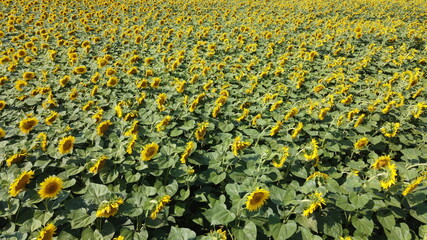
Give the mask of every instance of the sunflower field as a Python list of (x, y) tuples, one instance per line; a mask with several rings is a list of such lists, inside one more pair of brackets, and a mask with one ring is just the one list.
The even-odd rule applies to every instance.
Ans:
[(74, 0), (0, 0), (0, 239), (118, 239), (208, 240), (213, 239), (345, 239), (427, 239), (427, 33), (427, 2), (423, 0), (269, 0), (259, 1), (237, 0)]

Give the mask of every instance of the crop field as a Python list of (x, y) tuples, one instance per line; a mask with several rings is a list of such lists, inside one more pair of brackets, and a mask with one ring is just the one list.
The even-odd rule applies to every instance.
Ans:
[(427, 0), (270, 0), (260, 1), (238, 0), (75, 0), (0, 0), (0, 239), (49, 239), (124, 240), (163, 239), (167, 240), (324, 239), (376, 239), (427, 240)]

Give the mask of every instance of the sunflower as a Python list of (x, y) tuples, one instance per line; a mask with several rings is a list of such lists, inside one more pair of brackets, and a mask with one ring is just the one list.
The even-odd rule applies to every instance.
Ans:
[(253, 126), (257, 125), (257, 120), (260, 119), (261, 119), (262, 115), (261, 114), (257, 114), (251, 121), (251, 123)]
[(6, 131), (5, 133), (4, 129), (0, 128), (0, 139), (4, 138), (6, 135)]
[(86, 66), (79, 66), (77, 67), (72, 71), (76, 74), (83, 74), (87, 72), (87, 70)]
[(198, 126), (199, 126), (196, 130), (195, 132), (196, 138), (198, 141), (204, 140), (204, 137), (206, 133), (207, 127), (209, 124), (209, 122), (202, 122), (204, 123), (199, 123)]
[(45, 119), (45, 123), (48, 125), (52, 125), (52, 124), (58, 117), (58, 113), (55, 111), (51, 111), (51, 115)]
[(60, 86), (65, 87), (67, 83), (71, 80), (71, 77), (69, 75), (65, 75), (64, 77), (59, 80), (59, 82)]
[(30, 80), (34, 78), (35, 78), (35, 73), (33, 72), (24, 72), (23, 75), (23, 79), (26, 80)]
[(112, 122), (110, 120), (106, 120), (108, 121), (105, 121), (101, 123), (97, 126), (97, 133), (99, 136), (103, 136), (104, 134), (108, 129), (111, 124), (112, 126)]
[(38, 240), (52, 240), (56, 230), (57, 230), (56, 226), (54, 224), (50, 223), (47, 225), (46, 225), (40, 233), (37, 239)]
[(128, 154), (132, 154), (133, 150), (134, 147), (138, 136), (137, 134), (133, 134), (131, 137), (127, 147), (126, 151)]
[(385, 179), (380, 180), (380, 184), (382, 188), (387, 189), (388, 189), (393, 185), (396, 183), (397, 172), (395, 164), (388, 164), (385, 168), (387, 175)]
[(310, 205), (303, 211), (303, 216), (307, 217), (310, 215), (320, 207), (321, 207), (326, 204), (325, 200), (322, 195), (323, 194), (316, 191), (314, 194), (310, 194), (309, 196), (311, 201)]
[(277, 121), (276, 125), (273, 127), (272, 128), (270, 132), (270, 136), (273, 136), (277, 134), (281, 128), (281, 127), (283, 123), (282, 121)]
[(118, 72), (116, 70), (112, 68), (108, 68), (105, 73), (107, 76), (112, 76), (116, 74)]
[(391, 161), (391, 157), (388, 155), (386, 156), (382, 156), (376, 159), (374, 163), (374, 164), (371, 165), (372, 168), (377, 169), (382, 169), (384, 167), (389, 165)]
[(237, 136), (234, 140), (234, 141), (231, 147), (233, 152), (234, 156), (237, 156), (239, 152), (250, 145), (250, 142), (239, 141), (241, 140), (240, 136)]
[(4, 109), (6, 106), (6, 102), (4, 100), (0, 100), (0, 111)]
[(37, 139), (39, 139), (40, 140), (41, 148), (43, 151), (46, 151), (47, 143), (47, 136), (45, 132), (42, 132), (38, 134)]
[(60, 140), (58, 149), (61, 154), (65, 154), (71, 152), (74, 146), (75, 137), (73, 136), (69, 136), (65, 137)]
[(299, 109), (295, 107), (293, 108), (285, 115), (284, 119), (287, 120), (293, 117), (298, 114), (299, 110)]
[(118, 212), (119, 206), (123, 204), (124, 203), (123, 199), (119, 197), (119, 198), (111, 200), (112, 201), (103, 201), (98, 208), (97, 213), (96, 211), (96, 216), (99, 217), (107, 218), (113, 216)]
[(128, 131), (126, 131), (124, 135), (127, 136), (138, 134), (138, 125), (139, 121), (135, 120), (132, 124)]
[(116, 238), (113, 238), (113, 240), (124, 240), (124, 236), (120, 235)]
[(23, 172), (19, 177), (18, 176), (10, 186), (9, 191), (10, 196), (15, 197), (21, 192), (30, 181), (33, 178), (34, 172), (31, 170)]
[(117, 85), (119, 80), (117, 77), (110, 77), (108, 81), (107, 82), (107, 86), (109, 87), (113, 87)]
[(414, 189), (418, 187), (418, 185), (422, 183), (426, 178), (426, 176), (420, 176), (418, 177), (408, 185), (402, 193), (403, 196), (405, 196), (412, 192)]
[(277, 168), (281, 168), (282, 167), (289, 156), (289, 148), (287, 147), (283, 147), (282, 149), (283, 153), (279, 161), (275, 161), (273, 158), (272, 165)]
[(55, 176), (51, 176), (46, 178), (45, 179), (40, 185), (40, 189), (38, 192), (39, 196), (43, 199), (48, 198), (53, 198), (57, 196), (62, 189), (63, 187), (63, 180), (60, 178)]
[(266, 201), (269, 197), (270, 196), (270, 192), (269, 191), (258, 187), (257, 189), (250, 194), (247, 198), (246, 205), (246, 209), (248, 209), (250, 211), (254, 211), (258, 209), (264, 205)]
[(168, 115), (169, 116), (165, 116), (156, 126), (156, 129), (157, 131), (161, 131), (165, 129), (168, 124), (169, 126), (170, 121), (172, 118), (172, 117)]
[(9, 168), (12, 164), (21, 162), (28, 155), (26, 151), (24, 150), (25, 151), (21, 151), (21, 153), (17, 153), (13, 155), (6, 160), (6, 162)]
[(25, 90), (22, 88), (28, 84), (26, 81), (22, 80), (17, 80), (15, 84), (15, 88), (17, 91), (21, 91)]
[(159, 203), (157, 205), (154, 211), (150, 214), (150, 218), (154, 220), (155, 219), (156, 219), (158, 214), (166, 205), (166, 204), (170, 203), (171, 199), (172, 198), (168, 195), (164, 195), (166, 196), (163, 196)]
[(362, 138), (361, 138), (354, 144), (354, 148), (358, 149), (359, 150), (365, 147), (366, 147), (369, 142), (368, 138), (364, 137)]
[(318, 116), (319, 120), (325, 120), (323, 119), (327, 116), (325, 115), (332, 109), (329, 107), (325, 107), (327, 108), (322, 108), (319, 113)]
[(157, 143), (151, 143), (146, 145), (145, 145), (142, 152), (141, 153), (141, 159), (144, 161), (148, 161), (150, 160), (157, 154), (159, 147)]
[(301, 131), (303, 127), (304, 126), (302, 122), (299, 122), (297, 126), (293, 131), (291, 136), (292, 138), (296, 138)]
[[(316, 140), (314, 139), (312, 139), (311, 142), (309, 149), (311, 152), (310, 154), (304, 153), (304, 156), (308, 161), (316, 159), (317, 160), (319, 156), (318, 153), (318, 144)], [(303, 151), (306, 152), (306, 150)], [(317, 162), (316, 163), (317, 165)]]
[(33, 117), (31, 118), (29, 118), (21, 120), (19, 124), (19, 127), (22, 133), (27, 134), (38, 124), (38, 122), (37, 118)]
[(195, 146), (194, 142), (193, 141), (189, 141), (191, 142), (188, 142), (185, 149), (183, 154), (181, 155), (180, 162), (184, 164), (186, 163), (187, 159), (192, 152)]
[(104, 155), (100, 157), (96, 162), (89, 170), (89, 172), (96, 174), (102, 169), (105, 164), (107, 159), (109, 159)]

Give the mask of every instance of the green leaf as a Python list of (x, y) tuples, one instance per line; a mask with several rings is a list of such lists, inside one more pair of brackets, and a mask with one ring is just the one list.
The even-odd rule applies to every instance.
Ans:
[(273, 228), (272, 233), (273, 238), (277, 240), (286, 239), (287, 239), (293, 236), (297, 229), (297, 225), (294, 221), (290, 221), (285, 224), (280, 223), (275, 225)]
[(354, 216), (351, 221), (353, 226), (363, 234), (367, 236), (369, 236), (371, 235), (374, 228), (374, 223), (372, 220), (368, 219), (365, 217), (363, 217), (360, 219)]
[(256, 224), (250, 221), (248, 221), (245, 223), (245, 227), (242, 229), (237, 228), (233, 228), (232, 231), (233, 235), (238, 239), (256, 239), (257, 235), (257, 229)]
[(184, 132), (182, 130), (178, 129), (174, 128), (176, 129), (174, 129), (170, 132), (170, 136), (172, 137), (176, 137), (182, 134)]
[(378, 220), (385, 229), (390, 230), (394, 227), (395, 227), (395, 218), (393, 214), (389, 211), (379, 211), (376, 216)]
[(45, 211), (36, 210), (34, 214), (33, 220), (37, 220), (41, 222), (41, 225), (46, 225), (47, 222), (52, 218), (53, 214), (53, 212), (49, 212)]
[(218, 125), (219, 129), (223, 132), (225, 132), (223, 133), (229, 132), (233, 130), (234, 126), (232, 123), (220, 122)]
[(203, 214), (208, 221), (213, 225), (221, 225), (221, 224), (225, 225), (235, 219), (236, 215), (228, 210), (227, 209), (225, 204), (221, 204), (217, 202), (212, 208), (204, 212)]
[(100, 233), (101, 233), (105, 240), (106, 239), (112, 239), (115, 233), (115, 228), (113, 224), (109, 222), (107, 222), (103, 224), (102, 228)]
[(81, 209), (73, 210), (68, 216), (68, 217), (70, 220), (71, 228), (74, 229), (82, 228), (88, 226), (93, 223), (96, 219), (96, 212), (92, 212), (91, 216), (87, 214), (87, 210), (83, 208), (79, 208)]
[(193, 231), (187, 228), (180, 228), (172, 226), (168, 236), (167, 240), (188, 240), (195, 239), (196, 237), (196, 233)]
[(90, 240), (104, 240), (104, 239), (101, 233), (100, 234), (98, 230), (93, 231), (91, 228), (88, 228), (84, 229), (81, 235), (81, 239)]
[(409, 240), (413, 239), (411, 233), (411, 232), (407, 224), (405, 223), (400, 223), (400, 227), (395, 226), (395, 227), (392, 228), (389, 237), (390, 239)]
[(368, 194), (359, 195), (353, 192), (352, 191), (349, 195), (349, 200), (351, 204), (353, 204), (356, 209), (360, 209), (364, 207), (369, 201), (371, 198)]
[(211, 172), (208, 180), (216, 185), (222, 182), (226, 177), (226, 173), (224, 172), (218, 175), (215, 171)]

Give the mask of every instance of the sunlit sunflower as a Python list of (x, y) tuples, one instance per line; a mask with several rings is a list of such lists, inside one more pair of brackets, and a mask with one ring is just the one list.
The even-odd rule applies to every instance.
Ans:
[(113, 238), (113, 240), (124, 240), (125, 239), (124, 236), (120, 235), (116, 238)]
[(146, 145), (145, 145), (142, 152), (141, 153), (141, 157), (142, 161), (148, 161), (150, 160), (157, 154), (159, 147), (157, 143), (151, 143)]
[(269, 191), (258, 187), (257, 189), (250, 194), (247, 198), (246, 205), (246, 209), (248, 209), (250, 211), (254, 211), (258, 209), (263, 206), (269, 197), (270, 196), (270, 192)]
[(75, 137), (73, 136), (69, 136), (65, 137), (60, 140), (58, 149), (61, 154), (65, 154), (71, 152), (74, 146)]
[(240, 138), (242, 137), (238, 136), (234, 139), (234, 141), (231, 147), (233, 152), (234, 156), (238, 156), (239, 152), (245, 148), (249, 146), (250, 146), (250, 142), (239, 141), (242, 139)]
[(193, 150), (195, 146), (195, 143), (193, 141), (189, 141), (191, 142), (188, 142), (184, 151), (182, 155), (181, 154), (180, 162), (184, 164), (186, 163), (188, 157), (189, 157)]
[(403, 196), (405, 196), (407, 195), (417, 188), (419, 184), (421, 184), (425, 179), (426, 181), (426, 176), (418, 176), (417, 178), (408, 185), (402, 193)]
[(283, 147), (282, 149), (283, 153), (279, 160), (275, 159), (273, 159), (272, 164), (274, 167), (279, 168), (283, 167), (283, 166), (285, 162), (289, 156), (289, 148), (287, 147)]
[(56, 230), (57, 230), (56, 226), (54, 224), (50, 223), (49, 224), (45, 226), (39, 234), (37, 240), (52, 240)]
[(9, 188), (9, 192), (10, 196), (15, 197), (21, 192), (30, 181), (33, 178), (34, 172), (31, 170), (23, 172), (19, 177), (16, 178)]
[(166, 196), (163, 196), (159, 203), (157, 205), (153, 212), (150, 214), (150, 218), (154, 220), (155, 219), (156, 219), (158, 214), (166, 205), (166, 204), (170, 203), (171, 199), (172, 198), (168, 195), (164, 195)]
[(103, 168), (106, 162), (106, 161), (108, 158), (108, 157), (104, 155), (100, 157), (96, 162), (89, 170), (89, 172), (96, 174)]
[(374, 163), (374, 164), (371, 165), (372, 168), (377, 169), (381, 169), (386, 166), (390, 164), (391, 162), (391, 158), (388, 154), (387, 156), (382, 156), (376, 159)]
[(109, 87), (113, 87), (117, 85), (119, 81), (120, 80), (116, 77), (110, 77), (108, 81), (107, 82), (107, 86)]
[(13, 164), (18, 163), (25, 159), (26, 156), (27, 158), (27, 154), (28, 155), (26, 151), (21, 151), (23, 152), (17, 153), (8, 158), (6, 161), (7, 166), (9, 167)]
[(99, 136), (103, 136), (104, 134), (108, 129), (111, 124), (112, 126), (112, 122), (109, 120), (105, 121), (104, 121), (100, 123), (97, 127), (97, 133)]
[(202, 123), (198, 123), (198, 127), (195, 132), (196, 139), (199, 141), (204, 140), (204, 138), (206, 133), (207, 127), (209, 124), (208, 122), (204, 122)]
[(58, 118), (59, 114), (55, 111), (51, 111), (51, 115), (49, 116), (45, 119), (45, 123), (48, 125), (52, 125), (53, 122)]
[(309, 195), (309, 197), (311, 201), (310, 205), (307, 206), (303, 212), (303, 216), (307, 217), (310, 215), (320, 207), (320, 208), (324, 205), (326, 204), (325, 200), (322, 195), (322, 193), (316, 191), (315, 193)]
[(86, 66), (79, 66), (77, 67), (72, 71), (76, 74), (83, 74), (87, 72), (87, 70)]
[(388, 189), (393, 185), (396, 183), (397, 172), (395, 164), (388, 164), (385, 168), (387, 174), (385, 175), (387, 176), (380, 180), (380, 184), (382, 188), (387, 189)]
[(4, 109), (6, 106), (6, 102), (4, 100), (0, 100), (0, 111)]
[(4, 138), (6, 135), (6, 133), (4, 129), (2, 128), (0, 128), (0, 139)]
[(96, 215), (97, 217), (108, 218), (117, 214), (120, 204), (121, 206), (124, 202), (123, 199), (119, 197), (110, 201), (103, 201), (98, 208)]
[(364, 137), (362, 138), (361, 138), (354, 144), (354, 148), (358, 149), (358, 150), (362, 149), (367, 146), (367, 145), (369, 142), (368, 138)]
[(26, 80), (30, 80), (34, 78), (35, 78), (35, 73), (33, 72), (24, 72), (23, 75), (23, 79)]
[(19, 126), (20, 130), (25, 134), (28, 134), (38, 123), (38, 121), (36, 117), (31, 117), (33, 118), (27, 118), (20, 121)]
[(132, 154), (134, 146), (135, 146), (137, 138), (138, 138), (138, 135), (137, 134), (133, 134), (131, 137), (127, 147), (126, 151), (128, 154)]
[(53, 198), (57, 196), (62, 189), (63, 187), (63, 180), (60, 178), (55, 176), (51, 176), (47, 178), (40, 184), (40, 189), (38, 192), (39, 196), (43, 199), (48, 198)]

